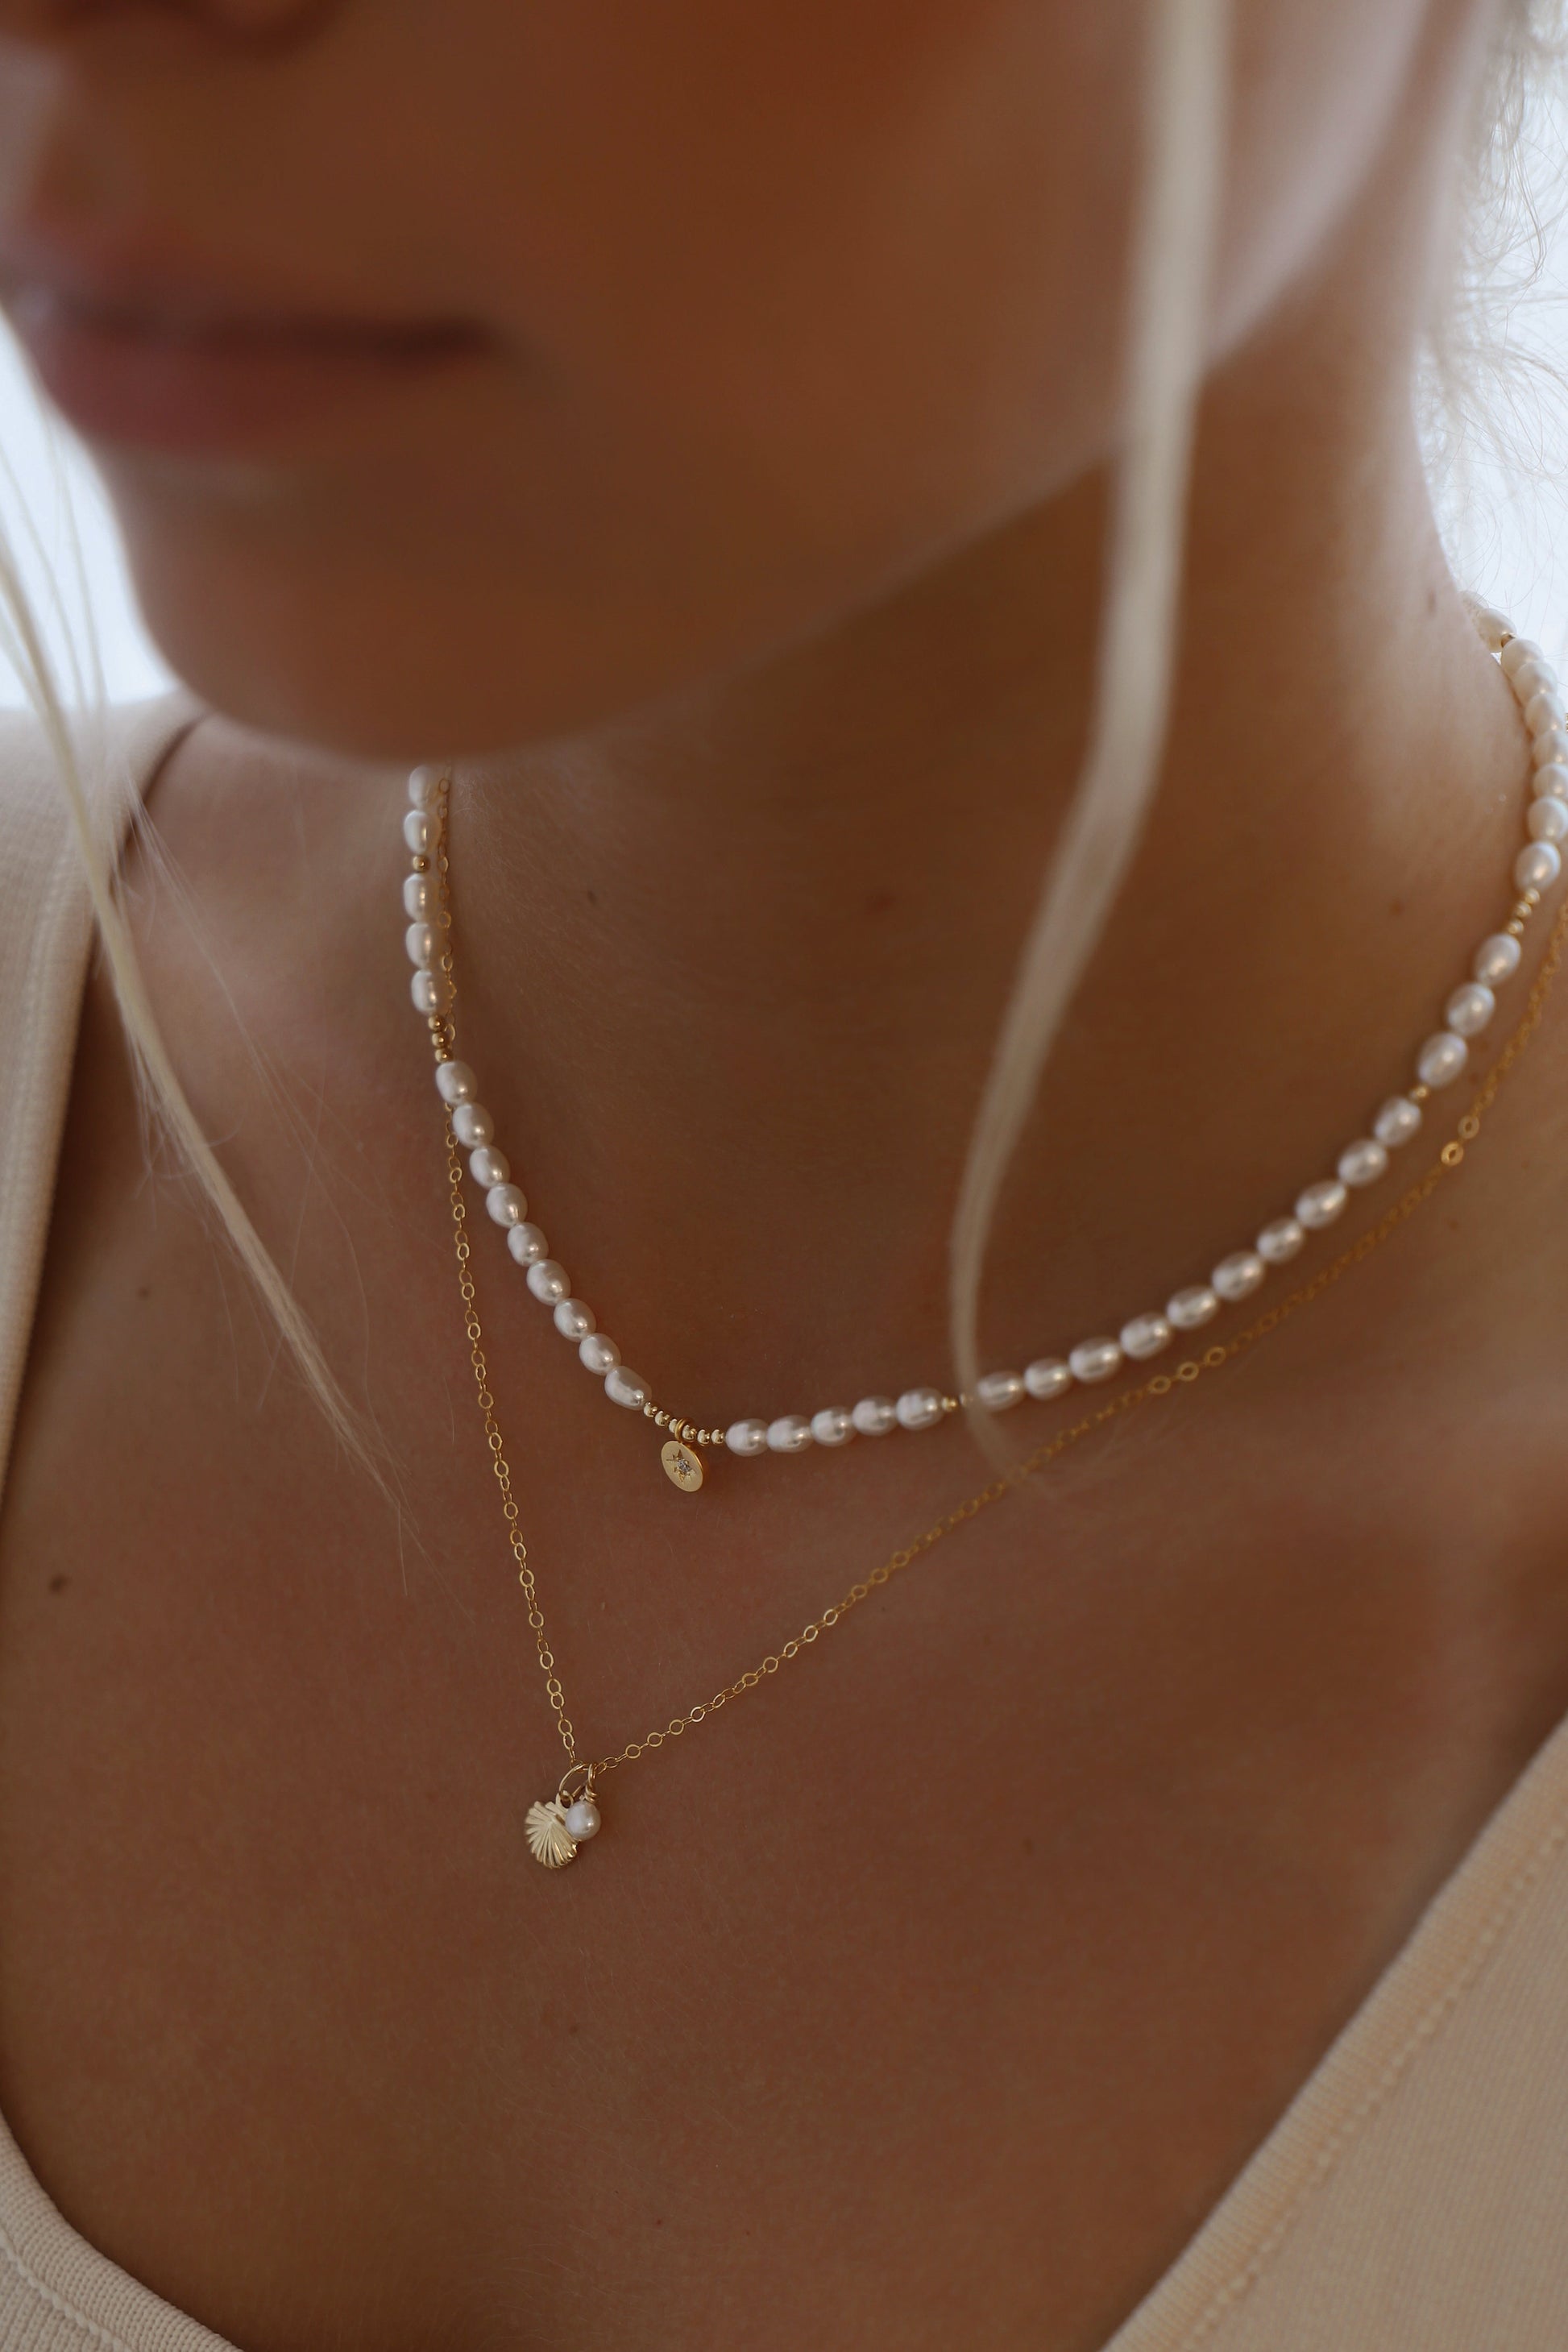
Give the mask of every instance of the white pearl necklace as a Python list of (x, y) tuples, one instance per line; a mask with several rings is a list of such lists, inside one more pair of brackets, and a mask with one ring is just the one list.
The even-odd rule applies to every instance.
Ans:
[[(1266, 1222), (1252, 1244), (1223, 1256), (1206, 1279), (1177, 1288), (1163, 1308), (1134, 1314), (1114, 1336), (1096, 1335), (1016, 1370), (989, 1371), (976, 1382), (975, 1402), (993, 1414), (1111, 1380), (1127, 1361), (1144, 1361), (1258, 1290), (1270, 1270), (1297, 1257), (1310, 1235), (1336, 1223), (1354, 1192), (1374, 1185), (1422, 1126), (1425, 1102), (1461, 1076), (1472, 1043), (1494, 1018), (1497, 992), (1519, 970), (1523, 929), (1562, 872), (1561, 845), (1568, 836), (1568, 708), (1538, 646), (1514, 635), (1504, 615), (1472, 604), (1476, 626), (1512, 686), (1532, 746), (1533, 777), (1524, 844), (1512, 864), (1516, 898), (1506, 923), (1475, 949), (1468, 977), (1447, 995), (1439, 1026), (1419, 1046), (1413, 1086), (1384, 1101), (1369, 1126), (1338, 1154), (1332, 1174), (1306, 1183), (1290, 1210)], [(673, 1484), (692, 1492), (704, 1482), (699, 1447), (719, 1446), (742, 1458), (844, 1446), (854, 1439), (935, 1427), (964, 1402), (928, 1384), (805, 1413), (742, 1417), (724, 1427), (700, 1428), (656, 1404), (647, 1380), (628, 1368), (554, 1258), (494, 1137), (494, 1123), (468, 1064), (447, 1058), (436, 1066), (436, 1081), (470, 1173), (529, 1287), (615, 1404), (643, 1414), (671, 1433), (661, 1456)], [(443, 914), (437, 865), (445, 818), (447, 772), (424, 765), (413, 771), (403, 832), (414, 863), (403, 893), (414, 1004), (426, 1019), (440, 1013)]]

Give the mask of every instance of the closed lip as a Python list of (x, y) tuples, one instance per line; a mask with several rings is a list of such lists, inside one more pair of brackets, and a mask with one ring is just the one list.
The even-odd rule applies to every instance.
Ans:
[(473, 322), (456, 318), (376, 316), (224, 282), (222, 273), (126, 247), (110, 256), (62, 250), (47, 239), (18, 236), (0, 244), (0, 299), (50, 398), (90, 441), (194, 452), (263, 451), (314, 436), (374, 402), (482, 354), (494, 341)]

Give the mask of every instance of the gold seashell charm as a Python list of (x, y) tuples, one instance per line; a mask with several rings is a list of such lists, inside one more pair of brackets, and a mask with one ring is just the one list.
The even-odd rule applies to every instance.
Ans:
[(579, 1846), (565, 1827), (564, 1807), (556, 1800), (532, 1803), (525, 1819), (525, 1832), (531, 1853), (544, 1867), (553, 1870), (563, 1868), (575, 1859)]

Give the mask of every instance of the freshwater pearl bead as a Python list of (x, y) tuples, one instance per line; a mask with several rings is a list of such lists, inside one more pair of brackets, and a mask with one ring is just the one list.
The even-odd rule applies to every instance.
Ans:
[(1197, 1285), (1183, 1288), (1169, 1300), (1165, 1315), (1173, 1328), (1184, 1331), (1201, 1328), (1214, 1318), (1219, 1309), (1219, 1297), (1210, 1286)]
[(1528, 730), (1534, 738), (1563, 728), (1568, 710), (1560, 696), (1549, 688), (1534, 693), (1523, 706), (1522, 716)]
[(475, 1099), (477, 1096), (477, 1082), (474, 1072), (466, 1063), (454, 1059), (436, 1065), (436, 1084), (442, 1099), (449, 1106)]
[(1533, 840), (1559, 843), (1568, 835), (1568, 803), (1553, 794), (1537, 798), (1527, 814), (1527, 830)]
[(1246, 1297), (1258, 1288), (1266, 1276), (1266, 1263), (1257, 1251), (1241, 1251), (1230, 1255), (1214, 1268), (1211, 1277), (1212, 1286), (1222, 1299), (1234, 1303)]
[(1532, 749), (1533, 764), (1537, 768), (1549, 764), (1568, 764), (1568, 730), (1558, 727), (1535, 738)]
[(1422, 1125), (1422, 1113), (1419, 1106), (1403, 1095), (1389, 1098), (1381, 1108), (1373, 1123), (1373, 1135), (1386, 1149), (1397, 1149), (1413, 1139)]
[(412, 921), (427, 919), (433, 911), (434, 894), (428, 875), (411, 873), (405, 877), (403, 887), (403, 902), (405, 912)]
[(556, 1329), (564, 1338), (576, 1344), (594, 1333), (595, 1318), (593, 1311), (583, 1302), (574, 1297), (568, 1297), (557, 1302), (553, 1311), (553, 1319)]
[(817, 1445), (835, 1449), (851, 1442), (856, 1433), (852, 1412), (847, 1407), (822, 1408), (811, 1417), (811, 1435)]
[(488, 1109), (475, 1100), (459, 1104), (454, 1108), (452, 1122), (455, 1135), (460, 1146), (471, 1150), (492, 1142), (494, 1130), (492, 1118)]
[(414, 768), (408, 778), (408, 798), (413, 806), (421, 810), (428, 808), (437, 798), (441, 782), (440, 771), (433, 766), (423, 764)]
[(1337, 1163), (1337, 1175), (1341, 1182), (1352, 1189), (1362, 1188), (1374, 1182), (1386, 1173), (1389, 1162), (1387, 1150), (1381, 1141), (1370, 1138), (1357, 1140), (1342, 1152)]
[(944, 1410), (942, 1394), (933, 1388), (922, 1387), (904, 1391), (897, 1401), (896, 1411), (899, 1423), (904, 1429), (920, 1430), (931, 1426), (942, 1419)]
[(1323, 1229), (1336, 1220), (1344, 1209), (1348, 1196), (1345, 1185), (1337, 1180), (1322, 1180), (1306, 1188), (1298, 1198), (1295, 1210), (1297, 1220), (1310, 1231)]
[(647, 1383), (643, 1378), (622, 1364), (617, 1364), (609, 1371), (605, 1382), (605, 1391), (612, 1401), (629, 1410), (639, 1410), (650, 1401), (651, 1393)]
[(1495, 987), (1509, 979), (1518, 968), (1522, 955), (1519, 940), (1505, 932), (1489, 936), (1478, 949), (1472, 961), (1472, 975), (1479, 982)]
[(1144, 1360), (1160, 1352), (1172, 1342), (1172, 1325), (1164, 1316), (1148, 1311), (1131, 1318), (1123, 1326), (1120, 1335), (1120, 1344), (1123, 1353), (1132, 1360)]
[(1024, 1377), (1025, 1385), (1031, 1398), (1038, 1402), (1049, 1401), (1062, 1395), (1071, 1385), (1073, 1377), (1070, 1366), (1062, 1360), (1051, 1358), (1035, 1360), (1026, 1367)]
[(1553, 760), (1536, 766), (1532, 780), (1532, 790), (1536, 798), (1553, 796), (1568, 799), (1568, 764)]
[(1561, 871), (1561, 853), (1548, 841), (1535, 841), (1520, 852), (1513, 867), (1513, 877), (1520, 889), (1542, 889), (1556, 880)]
[(520, 1222), (512, 1226), (507, 1234), (507, 1244), (512, 1256), (519, 1264), (527, 1266), (548, 1258), (548, 1244), (545, 1234), (536, 1224)]
[(416, 922), (409, 925), (405, 931), (405, 949), (411, 961), (417, 967), (427, 968), (433, 960), (435, 949), (435, 935), (433, 927), (428, 922)]
[(431, 814), (423, 810), (415, 808), (409, 810), (404, 820), (403, 832), (405, 841), (411, 853), (416, 856), (428, 855), (435, 844), (436, 825)]
[(794, 1454), (804, 1450), (815, 1442), (809, 1418), (796, 1414), (779, 1417), (767, 1425), (766, 1443), (771, 1451), (783, 1454)]
[(871, 1396), (860, 1400), (852, 1410), (852, 1419), (856, 1429), (861, 1435), (877, 1436), (890, 1433), (898, 1424), (897, 1407), (892, 1400), (884, 1396)]
[(474, 1181), (485, 1188), (505, 1184), (510, 1174), (510, 1164), (504, 1154), (488, 1142), (471, 1150), (469, 1160), (469, 1171)]
[[(1516, 636), (1501, 648), (1500, 666), (1511, 681), (1521, 667), (1527, 662), (1544, 659), (1541, 646), (1533, 641), (1521, 636)], [(1489, 618), (1500, 619), (1500, 615), (1489, 614)]]
[(1538, 692), (1555, 692), (1558, 686), (1557, 674), (1542, 657), (1536, 656), (1523, 661), (1510, 674), (1510, 682), (1522, 705), (1527, 705)]
[(1108, 1337), (1100, 1337), (1080, 1343), (1069, 1351), (1068, 1362), (1073, 1378), (1082, 1384), (1093, 1384), (1110, 1379), (1121, 1367), (1122, 1353), (1119, 1341)]
[(526, 1277), (531, 1293), (542, 1302), (552, 1306), (570, 1296), (571, 1286), (569, 1278), (563, 1267), (553, 1259), (544, 1258), (530, 1265)]
[(1305, 1243), (1305, 1230), (1299, 1220), (1292, 1216), (1284, 1216), (1272, 1221), (1262, 1229), (1257, 1239), (1257, 1250), (1268, 1264), (1275, 1265), (1289, 1262), (1300, 1253)]
[(1510, 635), (1510, 625), (1506, 615), (1497, 610), (1478, 602), (1467, 600), (1473, 623), (1489, 650), (1495, 653), (1500, 648), (1506, 651), (1505, 642)]
[(434, 974), (426, 970), (417, 970), (412, 975), (411, 994), (416, 1009), (423, 1014), (431, 1014), (438, 1011), (438, 996), (437, 986)]
[(491, 1220), (503, 1228), (521, 1229), (526, 1217), (527, 1201), (520, 1188), (510, 1182), (504, 1181), (488, 1188), (485, 1197), (487, 1212)]
[(584, 1798), (575, 1801), (565, 1810), (564, 1823), (568, 1835), (578, 1844), (590, 1841), (598, 1832), (602, 1822), (598, 1809), (591, 1800)]
[(975, 1399), (986, 1412), (996, 1413), (1011, 1409), (1022, 1401), (1026, 1391), (1022, 1374), (1004, 1370), (986, 1374), (976, 1381)]
[(1471, 982), (1458, 988), (1450, 994), (1445, 1008), (1445, 1023), (1455, 1034), (1467, 1038), (1479, 1034), (1492, 1019), (1496, 1010), (1496, 1000), (1490, 989), (1479, 982)]
[(620, 1362), (620, 1351), (616, 1342), (602, 1332), (591, 1331), (581, 1340), (578, 1350), (580, 1360), (588, 1371), (602, 1378)]
[(725, 1433), (725, 1444), (729, 1450), (741, 1456), (754, 1456), (768, 1451), (768, 1424), (760, 1419), (752, 1418), (739, 1421), (730, 1426)]
[(1457, 1079), (1466, 1066), (1469, 1051), (1465, 1040), (1448, 1030), (1435, 1033), (1425, 1044), (1417, 1058), (1417, 1075), (1422, 1083), (1435, 1090), (1446, 1087)]

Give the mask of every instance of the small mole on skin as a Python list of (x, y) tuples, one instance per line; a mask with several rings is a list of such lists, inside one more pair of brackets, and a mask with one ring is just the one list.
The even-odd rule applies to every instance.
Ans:
[(136, 1292), (137, 1298), (145, 1299), (149, 1297), (151, 1294), (150, 1286), (139, 1286)]
[(864, 901), (864, 911), (870, 916), (889, 912), (897, 904), (897, 893), (888, 889), (879, 889), (868, 893)]
[(1395, 898), (1389, 902), (1389, 913), (1394, 916), (1401, 916), (1405, 910), (1405, 902), (1402, 899)]
[(48, 1589), (51, 1593), (58, 1594), (68, 1589), (69, 1579), (66, 1573), (56, 1573), (49, 1579)]
[(597, 894), (592, 887), (586, 890), (586, 897), (589, 904), (596, 906), (598, 902)]

